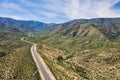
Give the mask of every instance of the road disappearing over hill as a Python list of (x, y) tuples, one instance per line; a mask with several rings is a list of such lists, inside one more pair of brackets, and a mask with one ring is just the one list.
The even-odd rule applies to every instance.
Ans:
[(36, 46), (37, 44), (24, 40), (24, 36), (22, 39), (21, 37), (21, 40), (30, 44), (32, 44), (31, 50), (32, 56), (35, 62), (39, 72), (42, 79), (43, 80), (56, 80), (54, 76), (48, 67), (45, 63), (41, 56), (40, 57), (40, 53), (39, 55), (36, 49)]

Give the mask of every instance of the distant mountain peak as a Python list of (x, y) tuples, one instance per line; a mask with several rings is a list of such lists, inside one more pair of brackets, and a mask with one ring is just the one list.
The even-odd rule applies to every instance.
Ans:
[(56, 24), (50, 23), (50, 24), (38, 21), (28, 20), (29, 21), (21, 20), (16, 20), (11, 18), (1, 17), (0, 18), (0, 23), (2, 23), (6, 25), (8, 25), (12, 27), (18, 28), (19, 30), (26, 31), (41, 31), (45, 30), (54, 25)]

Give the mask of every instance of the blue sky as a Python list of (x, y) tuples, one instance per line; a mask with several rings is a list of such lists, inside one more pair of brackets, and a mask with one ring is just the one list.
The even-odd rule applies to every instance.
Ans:
[(59, 23), (69, 21), (75, 19), (80, 19), (84, 18), (88, 19), (93, 18), (110, 17), (120, 17), (120, 0), (0, 0), (0, 16), (3, 17), (8, 17), (21, 20), (35, 20), (50, 23)]

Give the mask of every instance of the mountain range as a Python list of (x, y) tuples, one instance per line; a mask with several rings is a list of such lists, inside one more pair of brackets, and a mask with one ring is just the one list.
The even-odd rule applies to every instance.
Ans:
[(0, 25), (4, 25), (2, 26), (0, 26), (1, 28), (1, 30), (4, 26), (14, 28), (14, 30), (23, 32), (27, 32), (31, 31), (34, 32), (39, 31), (37, 32), (44, 31), (49, 31), (48, 34), (51, 35), (61, 35), (74, 37), (76, 36), (89, 37), (93, 35), (94, 36), (105, 37), (109, 39), (113, 39), (118, 38), (120, 37), (120, 18), (102, 18), (86, 19), (78, 19), (63, 23), (59, 24), (51, 23), (47, 23), (36, 21), (29, 20), (29, 21), (20, 20), (16, 20), (11, 18), (0, 17)]
[[(119, 76), (116, 75), (116, 73), (120, 68), (120, 64), (119, 66), (120, 60), (120, 18), (105, 18), (83, 19), (77, 19), (67, 22), (59, 24), (51, 23), (47, 23), (36, 21), (29, 20), (29, 21), (20, 20), (16, 20), (11, 18), (8, 18), (0, 17), (0, 64), (3, 66), (0, 66), (1, 70), (0, 74), (0, 78), (5, 79), (28, 79), (28, 77), (31, 79), (36, 80), (40, 79), (37, 72), (37, 68), (36, 68), (33, 60), (30, 54), (30, 49), (31, 45), (28, 44), (21, 41), (21, 37), (25, 37), (26, 40), (36, 43), (38, 52), (43, 58), (50, 69), (53, 73), (57, 80), (119, 80)], [(36, 36), (29, 36), (25, 34), (28, 33), (30, 32)], [(34, 74), (35, 72), (35, 76), (30, 76)], [(38, 33), (41, 32), (45, 34)], [(11, 73), (6, 73), (6, 72), (10, 72)]]
[(10, 26), (16, 28), (17, 28), (22, 31), (41, 31), (48, 28), (53, 25), (55, 24), (53, 23), (49, 23), (51, 24), (47, 23), (43, 23), (43, 22), (28, 20), (30, 21), (18, 20), (17, 20), (10, 18), (0, 17), (0, 23), (5, 24), (3, 25)]
[[(116, 76), (116, 72), (119, 70), (120, 56), (120, 18), (97, 18), (95, 19), (78, 19), (60, 24), (57, 24), (53, 26), (52, 27), (47, 34), (42, 36), (42, 38), (40, 34), (36, 39), (36, 41), (39, 45), (39, 49), (38, 49), (43, 56), (47, 63), (47, 64), (51, 66), (51, 69), (57, 78), (59, 80), (105, 80), (119, 80), (119, 77)], [(41, 42), (44, 45), (42, 46), (41, 47)], [(78, 78), (77, 76), (78, 74)]]
[(68, 22), (62, 24), (58, 24), (54, 26), (52, 30), (49, 32), (53, 35), (54, 34), (61, 34), (65, 36), (65, 35), (69, 35), (70, 37), (70, 35), (74, 37), (77, 36), (87, 36), (100, 34), (105, 36), (110, 39), (118, 38), (120, 35), (120, 18), (97, 18), (95, 19), (78, 19)]

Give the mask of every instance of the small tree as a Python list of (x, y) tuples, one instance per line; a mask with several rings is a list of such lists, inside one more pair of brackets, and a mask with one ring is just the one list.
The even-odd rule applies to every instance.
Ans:
[(57, 58), (57, 61), (60, 62), (64, 59), (63, 58), (60, 54)]

